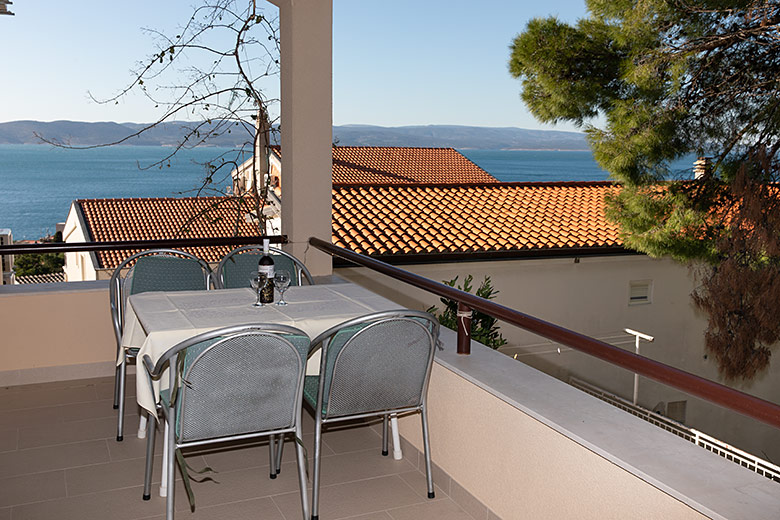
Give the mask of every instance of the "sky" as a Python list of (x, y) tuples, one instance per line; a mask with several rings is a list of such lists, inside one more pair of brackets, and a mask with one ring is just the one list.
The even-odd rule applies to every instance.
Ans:
[[(570, 124), (542, 125), (529, 114), (519, 97), (521, 84), (508, 73), (509, 44), (532, 17), (554, 15), (570, 23), (585, 15), (584, 0), (549, 0), (543, 3), (514, 0), (486, 0), (478, 2), (455, 0), (333, 0), (333, 124), (365, 124), (393, 126), (437, 124), (567, 130), (578, 130)], [(160, 110), (142, 96), (133, 94), (117, 104), (96, 104), (89, 95), (107, 99), (130, 81), (132, 68), (155, 50), (152, 37), (143, 28), (174, 34), (189, 16), (193, 3), (183, 1), (135, 0), (131, 3), (90, 0), (67, 2), (48, 0), (16, 0), (10, 8), (16, 15), (0, 17), (0, 45), (2, 60), (0, 122), (19, 120), (55, 120), (143, 122), (155, 121)], [(276, 8), (260, 0), (257, 4), (272, 12)], [(279, 87), (273, 84), (266, 87), (271, 94)]]

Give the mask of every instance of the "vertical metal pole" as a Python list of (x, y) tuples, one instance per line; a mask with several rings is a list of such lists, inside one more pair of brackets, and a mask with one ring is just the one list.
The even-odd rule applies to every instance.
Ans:
[[(635, 336), (635, 352), (638, 356), (640, 353), (640, 339), (643, 339), (649, 342), (654, 342), (654, 337), (632, 329), (626, 328), (625, 327), (624, 331), (629, 334)], [(637, 405), (638, 398), (638, 394), (639, 376), (635, 371), (634, 376), (633, 401), (633, 405)]]
[[(638, 395), (639, 377), (637, 373), (634, 373), (633, 399), (633, 404), (637, 406)], [(641, 338), (637, 335), (635, 338), (635, 353), (639, 356), (640, 350), (639, 342)]]
[(470, 353), (471, 333), (472, 309), (463, 303), (458, 301), (457, 312), (457, 354), (469, 355)]

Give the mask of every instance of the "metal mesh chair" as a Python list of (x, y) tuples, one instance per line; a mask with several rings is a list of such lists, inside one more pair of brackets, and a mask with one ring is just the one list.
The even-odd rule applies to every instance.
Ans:
[[(215, 275), (215, 287), (220, 288), (241, 288), (250, 286), (248, 281), (252, 274), (257, 272), (259, 259), (262, 255), (262, 246), (250, 245), (237, 248), (229, 252), (219, 263)], [(290, 272), (291, 278), (291, 285), (302, 285), (304, 279), (309, 286), (314, 284), (313, 278), (304, 264), (299, 259), (280, 249), (271, 247), (270, 252), (274, 260), (276, 270), (284, 269)]]
[(380, 312), (348, 321), (330, 329), (312, 341), (312, 353), (321, 347), (320, 375), (305, 377), (304, 398), (313, 407), (316, 420), (315, 434), (312, 520), (318, 520), (322, 430), (324, 424), (352, 419), (383, 416), (383, 456), (388, 454), (387, 430), (389, 415), (419, 411), (421, 414), (428, 494), (428, 498), (435, 498), (432, 477), (426, 405), (427, 388), (435, 350), (438, 341), (439, 323), (432, 315), (423, 312), (401, 310)]
[[(168, 369), (170, 385), (168, 390), (161, 392), (160, 406), (168, 428), (167, 487), (166, 519), (174, 519), (175, 454), (180, 448), (268, 436), (271, 449), (271, 472), (274, 477), (274, 437), (293, 433), (296, 438), (299, 483), (304, 520), (308, 520), (308, 506), (305, 461), (302, 444), (301, 417), (302, 395), (307, 353), (310, 345), (309, 337), (298, 329), (281, 325), (257, 324), (224, 328), (195, 336), (171, 348), (153, 365), (149, 356), (144, 356), (143, 363), (151, 378), (157, 379)], [(144, 499), (149, 499), (154, 451), (155, 421), (148, 422)]]
[(210, 288), (212, 273), (207, 263), (189, 253), (172, 249), (155, 249), (133, 254), (126, 259), (115, 269), (110, 281), (109, 292), (112, 321), (116, 339), (118, 365), (116, 369), (114, 395), (114, 409), (118, 409), (117, 442), (123, 439), (126, 372), (127, 361), (135, 359), (139, 347), (126, 348), (122, 347), (122, 336), (124, 328), (124, 311), (129, 295), (152, 291), (206, 290)]

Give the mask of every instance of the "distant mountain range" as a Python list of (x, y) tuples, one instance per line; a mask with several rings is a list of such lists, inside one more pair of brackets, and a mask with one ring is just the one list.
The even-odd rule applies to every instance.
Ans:
[[(555, 150), (589, 150), (583, 133), (547, 130), (533, 130), (510, 127), (485, 127), (442, 125), (387, 127), (367, 125), (333, 126), (334, 143), (345, 146), (401, 146), (424, 147), (449, 147), (461, 149), (478, 149)], [(40, 137), (76, 146), (88, 146), (118, 141), (135, 133), (146, 125), (134, 123), (55, 121), (51, 122), (25, 121), (0, 123), (0, 144), (42, 144)], [(173, 146), (179, 143), (191, 123), (172, 122), (162, 124), (136, 137), (128, 139), (124, 145)], [(208, 140), (210, 146), (232, 147), (243, 144), (246, 140), (246, 132), (236, 127), (235, 131), (225, 132)]]

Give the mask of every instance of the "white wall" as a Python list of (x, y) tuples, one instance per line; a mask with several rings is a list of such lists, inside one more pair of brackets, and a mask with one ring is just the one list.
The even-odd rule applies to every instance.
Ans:
[[(93, 259), (92, 254), (88, 252), (74, 252), (70, 253), (65, 253), (65, 263), (64, 267), (65, 277), (65, 281), (71, 282), (80, 281), (92, 281), (97, 279), (96, 270)], [(63, 232), (63, 241), (67, 243), (79, 243), (87, 241), (85, 232), (78, 217), (75, 204), (72, 204), (67, 217)]]
[[(500, 292), (495, 301), (517, 310), (633, 351), (633, 338), (621, 331), (627, 327), (654, 336), (654, 343), (641, 343), (642, 355), (722, 383), (713, 360), (705, 358), (703, 340), (706, 318), (693, 307), (689, 295), (695, 284), (688, 268), (667, 260), (636, 256), (570, 258), (471, 262), (402, 266), (411, 271), (437, 281), (449, 280), (460, 274), (459, 282), (468, 274), (474, 275), (475, 285), (487, 275)], [(780, 462), (780, 432), (764, 424), (702, 401), (652, 381), (640, 378), (638, 404), (651, 409), (661, 402), (687, 400), (687, 424), (760, 456), (768, 456), (773, 462)], [(505, 324), (500, 327), (509, 344), (501, 350), (525, 363), (564, 380), (573, 375), (628, 399), (632, 397), (633, 373), (573, 350), (555, 345), (540, 337)], [(361, 269), (338, 269), (337, 274), (366, 286), (404, 305), (424, 310), (431, 305), (442, 306), (437, 297), (381, 275)], [(750, 384), (729, 384), (743, 391), (777, 403), (780, 392), (780, 361)], [(653, 280), (652, 304), (628, 305), (629, 285), (632, 280)]]

